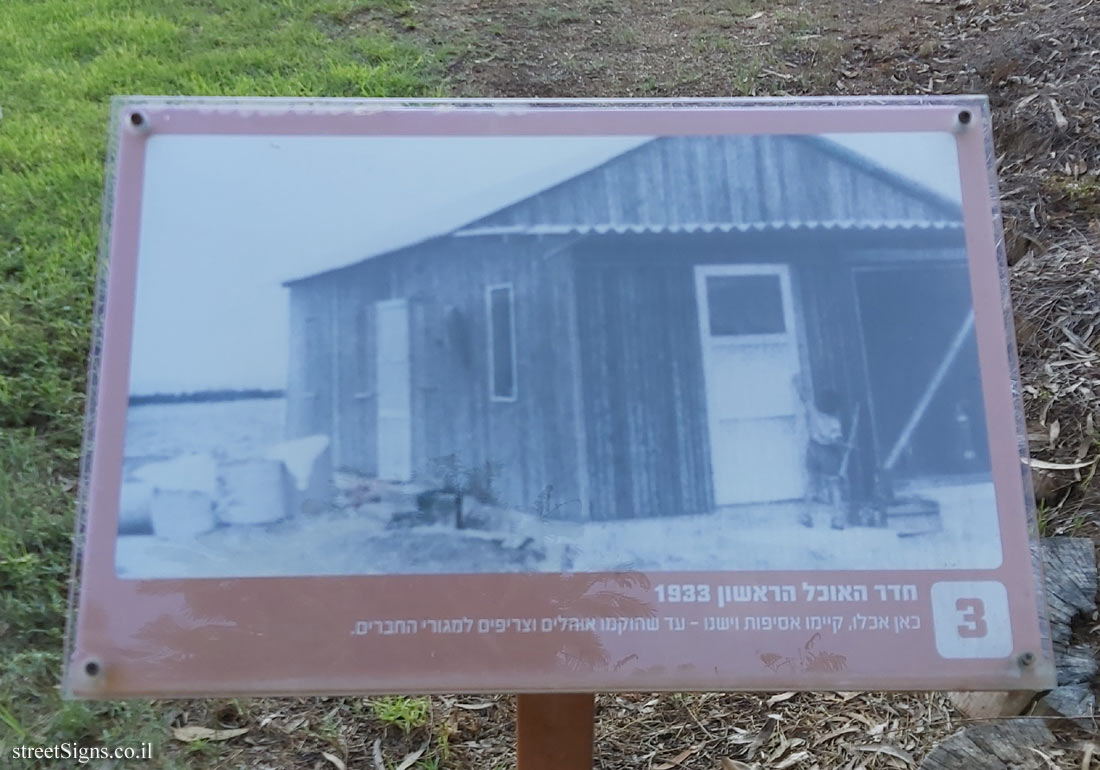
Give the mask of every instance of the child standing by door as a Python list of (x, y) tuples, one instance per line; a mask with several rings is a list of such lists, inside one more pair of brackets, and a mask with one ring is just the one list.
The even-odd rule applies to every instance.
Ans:
[(816, 504), (824, 504), (833, 509), (831, 527), (839, 529), (845, 526), (843, 503), (841, 470), (847, 445), (845, 441), (841, 417), (841, 399), (835, 391), (827, 389), (822, 391), (816, 400), (796, 378), (796, 386), (803, 405), (808, 437), (806, 456), (807, 482), (806, 507), (799, 520), (804, 526), (813, 526), (812, 507)]

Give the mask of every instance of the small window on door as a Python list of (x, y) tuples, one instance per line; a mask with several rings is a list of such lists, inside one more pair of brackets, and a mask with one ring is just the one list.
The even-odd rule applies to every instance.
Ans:
[(515, 331), (513, 287), (509, 284), (490, 286), (487, 290), (487, 307), (489, 339), (489, 379), (491, 399), (497, 401), (515, 401), (516, 395)]
[(719, 275), (707, 277), (706, 283), (709, 329), (712, 336), (783, 334), (786, 330), (781, 283), (779, 275), (766, 275)]

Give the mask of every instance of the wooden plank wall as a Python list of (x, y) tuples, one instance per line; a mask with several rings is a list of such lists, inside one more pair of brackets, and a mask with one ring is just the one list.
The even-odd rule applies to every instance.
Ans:
[[(852, 264), (868, 253), (859, 247), (884, 241), (881, 233), (854, 234), (787, 232), (747, 235), (611, 236), (588, 241), (576, 251), (578, 305), (592, 518), (598, 519), (699, 513), (713, 509), (713, 498), (706, 407), (693, 269), (699, 264), (780, 262), (791, 265), (810, 383), (818, 396), (828, 388), (836, 391), (849, 410), (859, 401), (863, 412), (852, 458), (852, 495), (860, 502), (872, 494), (879, 449), (875, 446), (867, 375), (852, 273)], [(913, 248), (895, 249), (886, 255), (894, 264), (943, 256), (940, 233), (927, 236), (903, 235)]]
[(712, 498), (706, 413), (692, 261), (632, 252), (628, 244), (600, 255), (585, 253), (577, 257), (577, 301), (580, 336), (591, 517), (597, 520), (699, 513), (712, 509)]
[[(571, 279), (566, 258), (557, 253), (554, 240), (483, 238), (440, 238), (293, 286), (292, 306), (307, 305), (306, 297), (317, 298), (317, 311), (336, 314), (338, 340), (320, 332), (305, 351), (301, 332), (293, 329), (292, 373), (298, 361), (309, 361), (309, 370), (336, 372), (328, 378), (338, 397), (338, 425), (325, 418), (323, 403), (308, 412), (308, 419), (294, 415), (293, 430), (298, 434), (336, 431), (335, 463), (368, 474), (377, 473), (376, 424), (377, 407), (373, 305), (380, 300), (403, 298), (409, 301), (414, 474), (425, 476), (436, 460), (453, 454), (464, 468), (490, 463), (500, 468), (495, 486), (502, 503), (532, 511), (542, 498), (558, 517), (581, 518), (571, 348)], [(485, 293), (487, 285), (513, 284), (517, 359), (517, 401), (491, 401), (488, 380), (488, 332)], [(309, 376), (293, 372), (289, 391), (292, 395)], [(303, 314), (291, 312), (295, 329), (301, 326)]]
[(359, 297), (354, 284), (339, 283), (334, 288), (338, 296), (334, 311), (337, 318), (338, 345), (333, 349), (337, 360), (338, 415), (343, 423), (339, 432), (339, 444), (335, 459), (336, 465), (355, 468), (367, 473), (376, 473), (378, 466), (378, 444), (377, 440), (378, 396), (374, 378), (377, 344), (375, 329), (375, 309), (372, 303), (364, 301)]
[[(706, 512), (712, 508), (711, 472), (693, 270), (698, 263), (781, 261), (792, 264), (815, 390), (833, 388), (850, 404), (866, 398), (868, 389), (850, 266), (871, 254), (881, 263), (940, 257), (949, 252), (942, 234), (828, 234), (789, 232), (746, 235), (587, 238), (569, 252), (563, 240), (526, 237), (442, 238), (295, 285), (292, 291), (292, 363), (288, 395), (288, 427), (292, 436), (318, 432), (338, 435), (335, 463), (372, 475), (377, 469), (373, 302), (402, 297), (410, 302), (414, 471), (424, 475), (435, 459), (454, 454), (465, 468), (490, 462), (500, 467), (496, 488), (503, 503), (530, 510), (550, 487), (550, 506), (559, 517), (605, 519)], [(496, 403), (489, 398), (486, 286), (511, 282), (515, 296), (518, 400)], [(869, 496), (878, 451), (867, 410), (853, 461), (854, 493)]]

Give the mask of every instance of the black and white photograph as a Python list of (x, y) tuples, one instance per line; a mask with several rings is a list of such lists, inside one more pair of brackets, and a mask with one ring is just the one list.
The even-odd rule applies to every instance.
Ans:
[(512, 136), (354, 136), (150, 135), (146, 147), (116, 565), (123, 579), (535, 572), (943, 569), (995, 569), (1002, 558), (977, 349), (955, 137), (947, 132), (814, 135)]

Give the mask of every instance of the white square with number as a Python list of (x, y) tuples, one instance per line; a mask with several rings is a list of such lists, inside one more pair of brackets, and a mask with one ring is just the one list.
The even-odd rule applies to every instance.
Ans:
[(995, 581), (960, 581), (956, 582), (940, 582), (933, 584), (931, 591), (936, 648), (941, 657), (950, 659), (973, 658), (1005, 658), (1012, 653), (1012, 636), (1007, 593), (1003, 584)]

